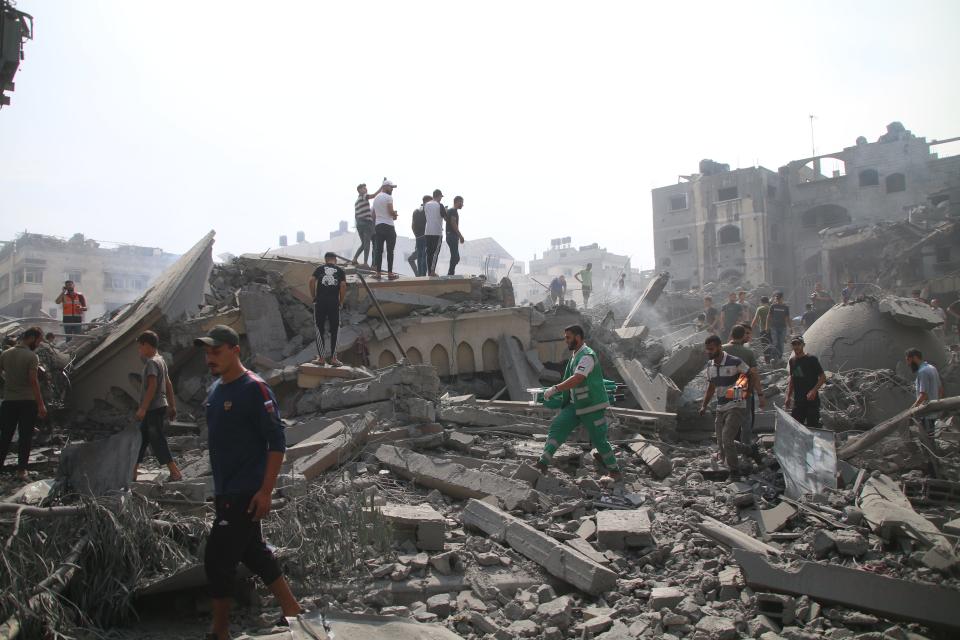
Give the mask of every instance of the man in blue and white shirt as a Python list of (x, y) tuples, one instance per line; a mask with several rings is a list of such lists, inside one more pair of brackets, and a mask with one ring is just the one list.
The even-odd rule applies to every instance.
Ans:
[[(904, 353), (907, 364), (916, 375), (915, 384), (916, 400), (912, 407), (917, 407), (932, 401), (938, 400), (944, 397), (944, 388), (938, 371), (935, 366), (923, 360), (923, 355), (921, 351), (915, 348), (911, 348)], [(921, 421), (928, 436), (934, 436), (935, 416), (924, 416)]]
[(741, 359), (724, 351), (719, 336), (711, 335), (705, 341), (705, 353), (708, 359), (706, 366), (706, 374), (709, 383), (700, 408), (700, 414), (704, 415), (712, 397), (717, 394), (715, 428), (720, 458), (725, 460), (730, 472), (731, 480), (739, 479), (740, 471), (737, 437), (746, 414), (747, 406), (746, 402), (750, 392), (749, 377), (746, 384), (738, 384), (741, 375), (749, 376), (748, 365)]

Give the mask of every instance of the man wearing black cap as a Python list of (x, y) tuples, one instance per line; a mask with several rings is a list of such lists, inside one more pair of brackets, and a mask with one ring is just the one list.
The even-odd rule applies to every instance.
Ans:
[(791, 416), (799, 422), (810, 428), (820, 428), (820, 405), (819, 390), (826, 382), (825, 373), (817, 357), (804, 352), (805, 342), (801, 336), (796, 336), (790, 341), (793, 355), (788, 362), (788, 383), (784, 408), (791, 412)]
[(230, 597), (235, 579), (237, 564), (242, 562), (263, 580), (280, 603), (284, 618), (299, 615), (302, 610), (292, 593), (275, 558), (263, 539), (260, 522), (270, 511), (274, 486), (284, 458), (285, 436), (276, 400), (270, 388), (255, 374), (245, 369), (240, 360), (239, 337), (232, 328), (218, 324), (205, 336), (195, 340), (195, 345), (204, 347), (209, 372), (218, 377), (205, 402), (210, 461), (214, 479), (216, 515), (206, 547), (204, 563), (212, 600), (213, 628), (207, 640), (225, 640), (229, 638)]

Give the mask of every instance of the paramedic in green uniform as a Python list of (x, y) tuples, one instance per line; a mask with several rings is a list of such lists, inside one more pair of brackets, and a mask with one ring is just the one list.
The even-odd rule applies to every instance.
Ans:
[(573, 354), (566, 367), (564, 381), (544, 391), (544, 399), (548, 400), (558, 393), (562, 393), (563, 407), (551, 424), (544, 450), (537, 464), (537, 468), (542, 474), (546, 472), (554, 454), (578, 425), (582, 425), (589, 435), (591, 442), (599, 454), (611, 478), (616, 482), (622, 478), (615, 455), (607, 437), (607, 423), (605, 411), (609, 403), (603, 375), (596, 352), (584, 343), (584, 331), (578, 324), (565, 328), (564, 337), (568, 348)]

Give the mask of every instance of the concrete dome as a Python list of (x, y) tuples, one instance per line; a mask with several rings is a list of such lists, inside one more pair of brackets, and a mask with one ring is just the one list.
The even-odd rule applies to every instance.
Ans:
[(928, 329), (901, 324), (888, 314), (880, 312), (877, 301), (867, 299), (843, 306), (835, 306), (818, 319), (804, 334), (807, 352), (817, 356), (826, 370), (840, 371), (858, 368), (875, 369), (897, 369), (904, 359), (904, 352), (910, 348), (919, 348), (926, 359), (941, 369), (948, 361), (948, 354), (944, 343)]

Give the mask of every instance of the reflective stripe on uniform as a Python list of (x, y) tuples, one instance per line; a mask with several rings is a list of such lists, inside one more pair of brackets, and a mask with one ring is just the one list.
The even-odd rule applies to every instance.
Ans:
[(605, 409), (609, 406), (609, 402), (604, 402), (580, 409), (581, 408), (576, 409), (576, 414), (581, 415), (598, 411), (601, 411)]

